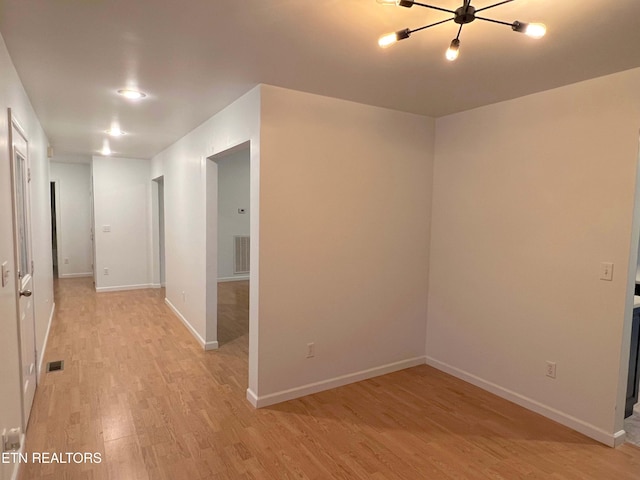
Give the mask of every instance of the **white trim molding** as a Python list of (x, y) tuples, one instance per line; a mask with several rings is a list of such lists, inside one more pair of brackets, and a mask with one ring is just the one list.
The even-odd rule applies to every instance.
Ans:
[(626, 431), (624, 430), (620, 430), (613, 435), (614, 441), (613, 447), (617, 447), (625, 443), (626, 439)]
[(258, 398), (256, 394), (249, 388), (247, 388), (246, 395), (247, 400), (256, 408), (258, 408)]
[(37, 378), (39, 384), (41, 376), (43, 367), (43, 362), (45, 355), (46, 348), (52, 323), (54, 317), (55, 309), (55, 303), (53, 303), (52, 306), (43, 344), (41, 350), (37, 353), (39, 354), (38, 363)]
[(156, 288), (151, 284), (140, 284), (136, 285), (126, 285), (122, 286), (102, 287), (96, 287), (96, 293), (110, 292), (123, 291), (132, 290), (145, 289), (149, 289)]
[(262, 396), (258, 396), (253, 390), (247, 389), (247, 399), (255, 408), (260, 408), (338, 387), (386, 374), (424, 364), (425, 360), (425, 356), (420, 356), (352, 373), (304, 385)]
[(239, 281), (245, 281), (250, 279), (250, 276), (246, 275), (241, 276), (227, 277), (218, 278), (218, 283), (232, 282)]
[(481, 388), (489, 392), (548, 418), (610, 447), (614, 447), (624, 442), (625, 434), (624, 430), (614, 433), (610, 433), (584, 421), (548, 406), (530, 398), (479, 377), (429, 356), (426, 356), (426, 364), (451, 375)]
[(181, 321), (198, 342), (205, 351), (218, 349), (219, 345), (217, 341), (206, 342), (201, 336), (182, 314), (172, 303), (168, 298), (165, 298), (165, 303), (169, 308)]
[(84, 273), (74, 273), (60, 274), (59, 273), (58, 278), (62, 279), (71, 278), (76, 278), (93, 277), (93, 273), (91, 272), (86, 272)]

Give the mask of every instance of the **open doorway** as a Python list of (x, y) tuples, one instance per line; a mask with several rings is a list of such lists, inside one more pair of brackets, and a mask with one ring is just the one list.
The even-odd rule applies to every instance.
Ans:
[(165, 242), (165, 208), (164, 177), (160, 176), (152, 180), (152, 185), (153, 235), (153, 253), (154, 259), (153, 284), (157, 287), (164, 288), (166, 284)]
[[(629, 270), (630, 282), (629, 297), (633, 297), (632, 310), (626, 309), (626, 317), (631, 320), (624, 330), (624, 335), (630, 335), (629, 348), (628, 367), (626, 381), (624, 413), (624, 430), (626, 434), (626, 441), (640, 447), (640, 321), (640, 147), (639, 149), (636, 179), (636, 193), (633, 226), (632, 245), (633, 251), (630, 256), (631, 262)], [(626, 345), (626, 338), (623, 338), (623, 345)], [(620, 370), (624, 373), (624, 367)], [(633, 253), (637, 253), (637, 257)]]
[(51, 217), (51, 236), (52, 252), (53, 274), (53, 278), (58, 278), (59, 274), (58, 259), (57, 224), (57, 202), (56, 198), (57, 184), (55, 181), (51, 181), (50, 184)]
[(250, 240), (250, 154), (249, 145), (219, 157), (214, 160), (217, 165), (217, 247), (217, 339), (220, 347), (227, 345), (233, 346), (248, 354), (249, 314)]
[[(241, 385), (247, 380), (247, 398), (253, 405), (257, 405), (257, 366), (259, 263), (259, 184), (260, 158), (258, 149), (254, 149), (250, 141), (245, 141), (203, 159), (206, 181), (206, 309), (205, 350), (222, 350), (227, 367), (234, 371), (234, 376)], [(231, 191), (229, 198), (224, 191)], [(228, 176), (236, 177), (229, 181)]]

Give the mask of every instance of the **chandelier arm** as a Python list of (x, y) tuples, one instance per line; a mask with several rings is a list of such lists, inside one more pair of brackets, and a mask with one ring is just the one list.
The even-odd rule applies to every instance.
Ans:
[(502, 21), (492, 19), (481, 17), (475, 16), (475, 19), (478, 20), (486, 21), (494, 23), (508, 26), (513, 27), (513, 23), (510, 23)]
[(455, 38), (457, 39), (455, 40), (459, 40), (460, 35), (462, 30), (462, 28), (464, 24), (460, 24), (458, 31), (458, 32)]
[(450, 13), (455, 14), (455, 11), (439, 7), (431, 5), (421, 3), (417, 2), (413, 2), (414, 5), (417, 5), (423, 7), (432, 9), (446, 12)]
[(455, 19), (451, 18), (449, 19), (443, 20), (438, 22), (414, 29), (415, 30), (410, 30), (409, 34), (410, 33), (413, 33), (432, 27), (445, 23), (449, 22)]
[(504, 4), (513, 2), (515, 0), (505, 0), (498, 3), (481, 8), (477, 9), (476, 12), (476, 13), (480, 12), (484, 10), (490, 9)]

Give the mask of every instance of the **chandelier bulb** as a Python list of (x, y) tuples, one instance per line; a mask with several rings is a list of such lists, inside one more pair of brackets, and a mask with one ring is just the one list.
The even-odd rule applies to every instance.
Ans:
[(546, 33), (546, 25), (539, 23), (528, 23), (516, 21), (512, 25), (512, 29), (517, 32), (522, 33), (530, 37), (538, 39), (543, 37)]
[(457, 39), (453, 39), (448, 49), (447, 50), (445, 55), (447, 60), (452, 61), (456, 60), (457, 59), (459, 54), (460, 40), (456, 38)]
[(408, 28), (406, 29), (395, 32), (386, 34), (380, 37), (378, 41), (378, 45), (383, 48), (387, 48), (394, 44), (398, 41), (404, 39), (409, 38), (411, 32)]

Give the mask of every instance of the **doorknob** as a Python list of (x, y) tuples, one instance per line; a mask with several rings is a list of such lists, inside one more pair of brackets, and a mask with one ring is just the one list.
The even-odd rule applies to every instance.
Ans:
[(32, 294), (33, 293), (29, 290), (24, 290), (19, 292), (20, 294), (20, 296), (30, 297)]

